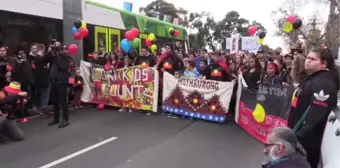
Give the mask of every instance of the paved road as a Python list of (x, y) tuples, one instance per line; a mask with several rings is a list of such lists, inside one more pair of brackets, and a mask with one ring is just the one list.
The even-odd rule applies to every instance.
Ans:
[(8, 142), (0, 144), (0, 168), (38, 168), (42, 166), (101, 142), (113, 137), (118, 137), (118, 138), (54, 166), (53, 168), (184, 168), (248, 168), (259, 167), (262, 157), (262, 145), (257, 141), (251, 137), (235, 124), (216, 124), (199, 121), (195, 121), (180, 119), (173, 119), (160, 115), (147, 116), (142, 113), (121, 113), (111, 110), (99, 111), (92, 109), (87, 109), (80, 111), (72, 112), (71, 117), (71, 124), (68, 128), (60, 129), (56, 127), (46, 127), (46, 120), (37, 118), (30, 120), (28, 124), (21, 125), (26, 134), (26, 140), (19, 142)]

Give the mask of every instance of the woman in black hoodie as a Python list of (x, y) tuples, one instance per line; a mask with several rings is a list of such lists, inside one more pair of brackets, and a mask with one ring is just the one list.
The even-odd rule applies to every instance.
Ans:
[(337, 93), (339, 89), (339, 72), (335, 67), (334, 58), (329, 49), (316, 49), (309, 53), (305, 62), (305, 67), (306, 71), (309, 75), (299, 86), (295, 92), (292, 100), (290, 113), (288, 119), (288, 126), (293, 129), (299, 140), (307, 153), (307, 159), (311, 166), (311, 168), (317, 168), (320, 157), (320, 151), (323, 134), (329, 113), (337, 106)]

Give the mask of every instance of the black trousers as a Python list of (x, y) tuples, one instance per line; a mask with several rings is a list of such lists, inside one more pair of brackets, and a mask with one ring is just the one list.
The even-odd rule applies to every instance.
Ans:
[(311, 167), (312, 168), (318, 168), (318, 166), (320, 158), (321, 153), (320, 149), (310, 149), (306, 148), (305, 151), (306, 149), (307, 156), (307, 160), (309, 163)]
[(69, 119), (69, 115), (67, 99), (67, 84), (61, 84), (51, 82), (51, 91), (53, 103), (54, 111), (54, 119), (55, 121), (59, 121), (60, 115), (60, 104), (62, 108), (62, 118), (64, 121), (68, 121)]

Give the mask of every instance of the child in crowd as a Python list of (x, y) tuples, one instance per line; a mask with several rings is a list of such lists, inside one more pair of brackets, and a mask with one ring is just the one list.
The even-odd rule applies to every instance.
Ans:
[(211, 71), (210, 67), (209, 67), (207, 59), (201, 59), (200, 62), (199, 68), (200, 66), (199, 72), (202, 77), (202, 79), (210, 79)]
[(175, 71), (174, 73), (174, 77), (177, 79), (181, 78), (182, 74), (182, 72), (180, 71)]
[(277, 64), (270, 62), (269, 64), (268, 62), (267, 69), (267, 74), (263, 81), (263, 83), (272, 84), (280, 84), (283, 82), (280, 80), (279, 73), (279, 69), (277, 65)]
[(183, 74), (184, 77), (187, 78), (193, 79), (198, 78), (200, 77), (200, 73), (196, 70), (195, 66), (196, 66), (194, 61), (192, 60), (188, 60), (188, 61), (185, 66), (186, 66), (186, 69)]
[(124, 68), (128, 67), (133, 66), (132, 61), (132, 60), (129, 56), (125, 56), (124, 59)]
[[(126, 68), (132, 66), (133, 66), (132, 60), (129, 56), (125, 56), (124, 59), (124, 68)], [(124, 108), (122, 108), (117, 111), (122, 112), (126, 112), (127, 111), (131, 113), (132, 111), (133, 113), (132, 109)]]
[(74, 93), (75, 93), (74, 98), (74, 105), (75, 109), (83, 108), (83, 106), (81, 104), (81, 97), (83, 89), (84, 81), (81, 75), (80, 76), (80, 71), (79, 67), (76, 67), (75, 70), (76, 76), (75, 76)]

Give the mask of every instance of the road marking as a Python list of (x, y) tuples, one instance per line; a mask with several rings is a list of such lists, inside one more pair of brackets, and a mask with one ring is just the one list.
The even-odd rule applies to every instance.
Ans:
[(112, 137), (110, 138), (93, 145), (79, 151), (64, 157), (52, 162), (38, 168), (50, 168), (61, 163), (71, 159), (77, 156), (87, 152), (91, 150), (101, 146), (117, 139), (119, 137)]

